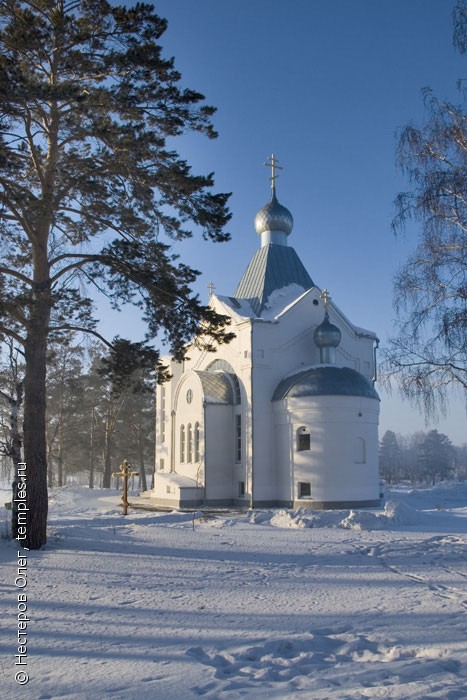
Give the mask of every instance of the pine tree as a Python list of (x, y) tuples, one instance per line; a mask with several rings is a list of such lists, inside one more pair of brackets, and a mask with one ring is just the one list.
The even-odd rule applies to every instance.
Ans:
[[(134, 350), (134, 344), (119, 339), (116, 343), (117, 352), (113, 352), (102, 358), (97, 372), (108, 381), (110, 405), (115, 407), (115, 433), (113, 441), (115, 454), (119, 454), (118, 462), (126, 458), (138, 469), (140, 486), (143, 491), (147, 490), (146, 471), (146, 461), (154, 461), (154, 405), (156, 374), (154, 351), (139, 345), (137, 354)], [(110, 470), (104, 469), (103, 487), (110, 487)], [(109, 468), (111, 463), (109, 458)]]
[(48, 344), (68, 331), (83, 330), (98, 335), (88, 285), (105, 292), (116, 308), (128, 302), (139, 306), (151, 338), (162, 331), (175, 357), (182, 358), (185, 342), (202, 327), (207, 346), (230, 339), (222, 318), (206, 307), (190, 292), (197, 273), (174, 257), (163, 234), (178, 240), (188, 237), (193, 226), (201, 228), (205, 238), (222, 242), (229, 237), (222, 231), (229, 218), (226, 194), (213, 194), (213, 175), (193, 175), (189, 166), (172, 148), (173, 138), (191, 130), (215, 137), (211, 119), (214, 109), (203, 104), (203, 95), (182, 87), (172, 59), (163, 58), (159, 41), (166, 28), (166, 21), (157, 16), (152, 5), (114, 6), (105, 0), (0, 0), (0, 247), (0, 334), (12, 338), (25, 348), (24, 409), (24, 455), (27, 465), (28, 521), (26, 546), (35, 550), (46, 542), (47, 502), (46, 421), (46, 363)]
[(437, 478), (442, 480), (448, 478), (451, 474), (454, 462), (454, 456), (452, 444), (449, 438), (444, 434), (440, 433), (436, 430), (430, 430), (421, 444), (419, 448), (419, 454), (420, 476), (434, 485)]
[(393, 431), (387, 429), (382, 438), (380, 444), (379, 456), (380, 472), (381, 477), (389, 483), (398, 481), (401, 477), (401, 452), (396, 435)]
[(71, 339), (67, 342), (55, 344), (48, 356), (47, 385), (47, 424), (46, 433), (48, 453), (48, 480), (49, 486), (55, 485), (62, 486), (66, 483), (67, 475), (82, 469), (84, 441), (82, 408), (84, 401), (83, 364), (83, 348)]

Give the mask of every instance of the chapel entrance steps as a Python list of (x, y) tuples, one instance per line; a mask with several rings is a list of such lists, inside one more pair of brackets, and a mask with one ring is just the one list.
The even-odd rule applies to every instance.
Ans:
[[(176, 511), (182, 513), (202, 513), (203, 515), (230, 514), (235, 514), (239, 515), (248, 513), (249, 508), (232, 506), (227, 506), (221, 507), (197, 505), (189, 506), (165, 505), (154, 503), (150, 503), (150, 498), (141, 494), (138, 496), (129, 496), (129, 508), (132, 509), (153, 512), (164, 512), (164, 513)], [(120, 500), (116, 499), (116, 504), (120, 505)]]
[(175, 511), (181, 513), (200, 513), (204, 515), (226, 515), (231, 514), (240, 515), (244, 515), (248, 513), (250, 509), (229, 507), (221, 508), (212, 508), (200, 506), (198, 507), (175, 507), (135, 503), (130, 503), (128, 507), (140, 510), (158, 512), (171, 512)]

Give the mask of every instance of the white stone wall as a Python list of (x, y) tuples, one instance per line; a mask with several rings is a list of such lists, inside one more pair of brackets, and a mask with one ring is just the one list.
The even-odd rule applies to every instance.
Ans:
[[(285, 462), (292, 457), (292, 473), (294, 500), (298, 499), (297, 483), (308, 481), (311, 485), (311, 500), (328, 502), (335, 501), (354, 501), (377, 500), (379, 496), (378, 449), (378, 432), (379, 400), (362, 397), (335, 396), (291, 398), (274, 403), (276, 447), (278, 458)], [(310, 430), (310, 451), (297, 451), (297, 432), (302, 426)], [(362, 458), (362, 440), (366, 449)], [(278, 464), (279, 473), (284, 469)], [(281, 486), (286, 486), (284, 479)]]
[(206, 421), (209, 428), (206, 435), (205, 446), (205, 462), (206, 484), (205, 497), (208, 503), (232, 499), (236, 492), (233, 484), (234, 472), (233, 467), (234, 459), (233, 406), (209, 404), (206, 407)]

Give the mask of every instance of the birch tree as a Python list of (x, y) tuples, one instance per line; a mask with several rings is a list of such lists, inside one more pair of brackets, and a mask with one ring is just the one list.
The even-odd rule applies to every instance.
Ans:
[[(424, 90), (426, 121), (420, 126), (410, 124), (401, 131), (398, 146), (398, 164), (409, 180), (410, 189), (397, 195), (394, 228), (398, 232), (411, 220), (419, 225), (419, 241), (415, 250), (395, 278), (394, 295), (398, 321), (397, 331), (387, 348), (386, 357), (391, 371), (397, 375), (404, 395), (422, 404), (428, 414), (443, 406), (447, 388), (456, 387), (467, 396), (467, 134), (466, 87), (461, 79), (457, 102), (440, 99), (429, 89)], [(464, 2), (458, 2), (454, 15), (454, 42), (461, 53), (465, 53), (467, 41), (467, 10)]]

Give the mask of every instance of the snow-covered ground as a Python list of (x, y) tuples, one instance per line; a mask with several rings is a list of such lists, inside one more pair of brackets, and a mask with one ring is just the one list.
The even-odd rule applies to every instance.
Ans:
[[(257, 511), (253, 515), (234, 513), (194, 518), (190, 514), (132, 511), (124, 518), (110, 493), (69, 486), (54, 493), (51, 504), (49, 545), (42, 551), (27, 553), (27, 586), (15, 586), (18, 564), (17, 542), (0, 541), (1, 652), (0, 691), (1, 698), (89, 700), (167, 700), (261, 698), (296, 700), (338, 700), (376, 698), (465, 700), (467, 696), (467, 484), (453, 484), (425, 490), (392, 489), (384, 510), (323, 512)], [(27, 594), (27, 666), (16, 666), (18, 595)], [(29, 682), (22, 686), (14, 681), (18, 669), (29, 674)]]

